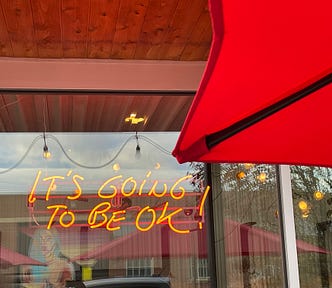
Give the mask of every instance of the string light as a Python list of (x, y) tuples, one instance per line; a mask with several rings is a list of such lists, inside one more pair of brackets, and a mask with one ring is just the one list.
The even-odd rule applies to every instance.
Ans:
[(245, 170), (246, 168), (247, 170), (253, 168), (254, 166), (254, 164), (250, 163), (244, 163)]
[(303, 200), (301, 200), (300, 202), (299, 200), (298, 206), (301, 211), (302, 218), (306, 218), (308, 217), (310, 213), (310, 209), (311, 209), (307, 202)]
[(267, 175), (265, 174), (267, 173), (261, 172), (257, 177), (257, 178), (261, 183), (265, 183)]
[(136, 131), (135, 139), (136, 137), (136, 142), (137, 146), (136, 144), (136, 149), (135, 158), (138, 159), (141, 157), (140, 146), (139, 144), (137, 132)]
[[(151, 139), (143, 135), (132, 135), (128, 137), (122, 145), (114, 156), (106, 162), (100, 165), (94, 166), (85, 165), (80, 163), (72, 158), (67, 152), (57, 137), (53, 135), (44, 133), (41, 135), (39, 135), (34, 138), (21, 158), (14, 164), (10, 167), (6, 169), (0, 171), (0, 174), (4, 174), (11, 171), (19, 166), (24, 160), (28, 155), (34, 145), (42, 139), (44, 140), (44, 144), (43, 153), (47, 139), (54, 141), (60, 148), (64, 155), (70, 162), (79, 167), (89, 169), (98, 169), (103, 168), (109, 165), (117, 159), (119, 155), (126, 146), (131, 140), (136, 139), (136, 140), (140, 139), (150, 144), (163, 153), (169, 156), (171, 155), (171, 152), (166, 149)], [(47, 150), (48, 150), (47, 144), (46, 146)]]
[(115, 171), (119, 171), (120, 169), (120, 165), (117, 163), (116, 162), (113, 166), (113, 170)]
[(236, 174), (236, 175), (239, 180), (240, 178), (240, 180), (245, 178), (246, 176), (245, 172), (241, 171)]
[(45, 131), (43, 134), (44, 143), (43, 152), (43, 156), (45, 159), (49, 159), (51, 157), (51, 153), (49, 152), (48, 147), (46, 141)]
[(324, 193), (318, 190), (313, 193), (313, 197), (318, 201), (322, 200), (324, 197), (325, 196)]
[(310, 212), (310, 210), (306, 210), (302, 212), (302, 218), (307, 218), (309, 216)]
[(298, 203), (299, 210), (300, 209), (302, 211), (304, 211), (308, 209), (308, 205), (306, 201), (302, 200)]

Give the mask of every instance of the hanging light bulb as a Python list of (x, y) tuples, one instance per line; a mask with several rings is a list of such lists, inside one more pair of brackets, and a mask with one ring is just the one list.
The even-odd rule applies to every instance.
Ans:
[(48, 148), (46, 144), (43, 149), (43, 156), (45, 159), (49, 159), (51, 156), (51, 154), (48, 150)]
[(43, 156), (45, 159), (49, 159), (51, 157), (51, 153), (49, 152), (48, 147), (46, 143), (45, 131), (43, 134), (44, 143), (43, 152)]
[(136, 143), (137, 143), (136, 147), (135, 158), (138, 159), (141, 157), (140, 146), (139, 144), (137, 132), (136, 133)]

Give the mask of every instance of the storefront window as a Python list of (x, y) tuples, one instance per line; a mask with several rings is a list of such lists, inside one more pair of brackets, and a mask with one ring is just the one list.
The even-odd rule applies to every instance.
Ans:
[(292, 166), (291, 169), (295, 224), (297, 241), (303, 241), (307, 244), (302, 248), (298, 247), (298, 257), (299, 271), (301, 287), (311, 287), (314, 285), (320, 287), (330, 287), (332, 284), (332, 268), (331, 264), (332, 238), (332, 228), (331, 224), (332, 210), (332, 199), (331, 195), (332, 181), (332, 169), (319, 167)]
[[(218, 166), (219, 168), (212, 171), (213, 183), (213, 207), (215, 211), (214, 224), (217, 255), (220, 269), (224, 269), (225, 273), (218, 278), (224, 277), (224, 284), (228, 287), (283, 287), (282, 250), (282, 243), (279, 224), (278, 195), (275, 166), (248, 164), (223, 164)], [(220, 217), (215, 217), (218, 212)]]
[[(187, 164), (179, 165), (170, 154), (179, 134), (170, 133), (70, 133), (48, 133), (44, 135), (25, 133), (2, 134), (0, 158), (0, 241), (1, 248), (0, 287), (57, 287), (65, 287), (66, 280), (84, 280), (121, 277), (168, 277), (173, 287), (202, 287), (211, 287), (207, 266), (209, 257), (205, 210), (209, 188), (193, 174), (193, 166)], [(196, 269), (191, 269), (194, 262)]]

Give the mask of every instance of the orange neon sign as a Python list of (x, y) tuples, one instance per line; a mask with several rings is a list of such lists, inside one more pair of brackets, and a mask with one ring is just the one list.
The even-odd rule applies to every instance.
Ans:
[[(182, 185), (186, 181), (192, 179), (191, 174), (177, 179), (170, 187), (165, 183), (161, 183), (157, 180), (151, 181), (152, 185), (147, 191), (147, 193), (142, 193), (148, 179), (151, 175), (151, 170), (140, 183), (132, 176), (124, 179), (123, 175), (119, 175), (109, 178), (101, 184), (97, 190), (97, 198), (104, 201), (97, 204), (91, 209), (86, 212), (88, 215), (85, 223), (92, 229), (102, 227), (109, 231), (113, 231), (121, 229), (121, 225), (127, 218), (127, 213), (126, 209), (114, 211), (114, 208), (120, 208), (112, 205), (112, 200), (119, 195), (125, 198), (145, 196), (159, 198), (166, 197), (166, 193), (175, 203), (182, 199), (188, 193)], [(186, 208), (170, 207), (171, 201), (166, 201), (157, 207), (151, 207), (148, 205), (139, 208), (134, 220), (134, 224), (137, 230), (144, 232), (149, 231), (153, 226), (161, 224), (167, 224), (175, 233), (185, 234), (190, 232), (190, 230), (176, 225), (174, 219), (182, 213)], [(84, 177), (69, 170), (65, 177), (70, 177), (73, 185), (74, 185), (73, 194), (69, 195), (65, 195), (66, 202), (47, 206), (50, 215), (46, 229), (50, 229), (53, 224), (57, 223), (64, 228), (69, 228), (76, 223), (76, 215), (77, 211), (72, 210), (67, 203), (73, 201), (78, 200), (82, 197), (83, 191)], [(28, 201), (29, 207), (33, 207), (33, 205), (37, 199), (41, 199), (47, 202), (52, 199), (53, 187), (66, 178), (62, 176), (55, 175), (42, 178), (42, 173), (39, 169), (36, 176), (28, 197)], [(196, 213), (199, 217), (198, 226), (202, 230), (204, 206), (210, 187), (206, 186), (204, 191), (201, 191)], [(37, 186), (41, 182), (48, 182), (48, 187), (44, 196), (36, 195)], [(157, 191), (158, 184), (162, 186), (161, 191)]]

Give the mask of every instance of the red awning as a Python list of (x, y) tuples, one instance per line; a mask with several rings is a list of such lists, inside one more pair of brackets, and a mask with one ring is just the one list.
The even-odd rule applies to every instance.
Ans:
[(1, 246), (0, 249), (0, 267), (4, 267), (22, 265), (31, 265), (42, 266), (46, 266), (46, 264), (19, 253), (11, 250), (7, 248)]
[(122, 237), (117, 238), (113, 240), (72, 259), (72, 261), (92, 259), (138, 258), (151, 257), (167, 257), (171, 256), (176, 257), (184, 257), (196, 255), (200, 257), (207, 257), (206, 230), (197, 230), (187, 234), (179, 234), (170, 230), (168, 226), (159, 225), (146, 232), (137, 231)]
[(180, 163), (191, 161), (212, 162), (236, 162), (332, 166), (332, 117), (330, 116), (332, 104), (332, 16), (332, 0), (305, 1), (297, 0), (266, 1), (262, 0), (245, 1), (235, 0), (210, 0), (210, 10), (213, 27), (213, 40), (210, 54), (204, 75), (181, 132), (173, 154)]
[[(242, 224), (238, 222), (228, 219), (224, 221), (225, 227), (225, 236), (224, 236), (226, 255), (229, 256), (250, 255), (254, 256), (265, 255), (282, 255), (281, 236), (282, 235), (246, 224)], [(302, 240), (296, 240), (297, 251), (300, 253), (314, 253), (329, 254), (330, 252), (324, 249), (309, 243)]]
[[(75, 261), (93, 259), (139, 258), (150, 257), (183, 257), (196, 256), (204, 258), (208, 257), (208, 251), (207, 232), (204, 225), (202, 230), (196, 230), (186, 234), (179, 234), (172, 231), (166, 226), (159, 225), (146, 232), (142, 232), (138, 231), (102, 244), (98, 247), (70, 260)], [(282, 255), (281, 238), (279, 234), (264, 230), (260, 228), (254, 227), (228, 219), (225, 219), (225, 231), (224, 235), (225, 247), (225, 252), (227, 256), (233, 256), (250, 255), (254, 256), (267, 255)], [(331, 252), (301, 240), (296, 241), (298, 253), (321, 253), (326, 254)]]

